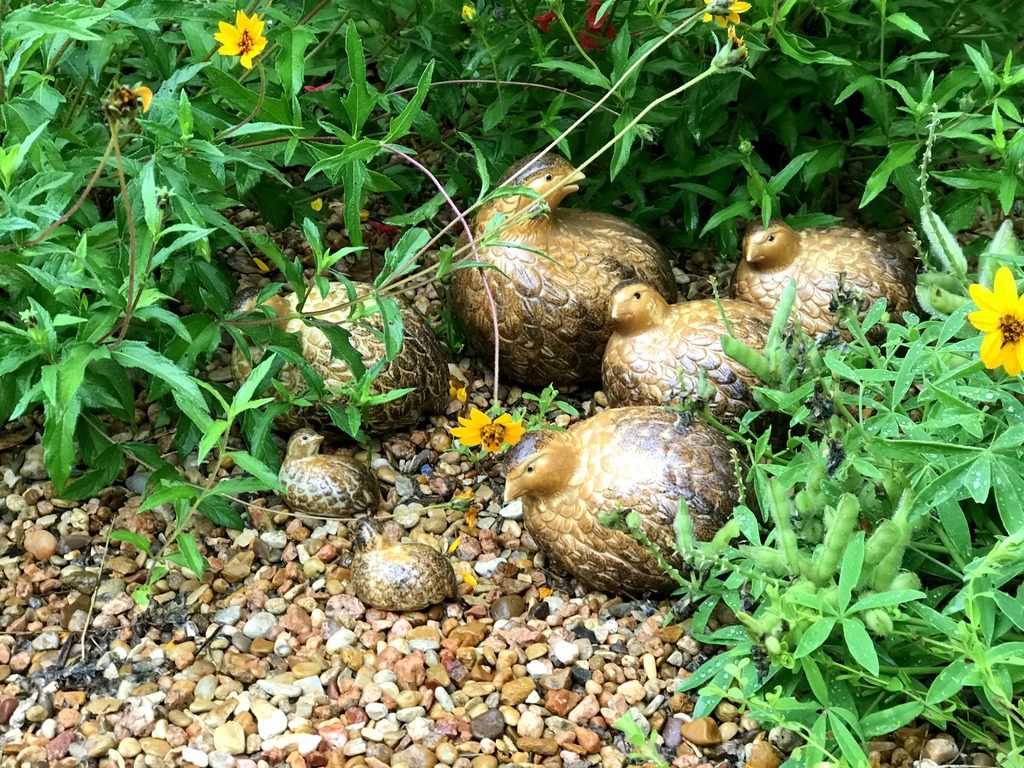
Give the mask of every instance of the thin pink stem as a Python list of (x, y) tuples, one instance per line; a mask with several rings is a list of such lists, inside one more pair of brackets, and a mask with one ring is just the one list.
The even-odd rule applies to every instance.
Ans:
[[(440, 192), (456, 216), (457, 221), (461, 223), (467, 237), (475, 261), (479, 261), (479, 254), (472, 228), (462, 212), (437, 178), (429, 169), (410, 155), (391, 145), (383, 144), (383, 148), (394, 155), (405, 160), (426, 175)], [(483, 268), (477, 267), (481, 272), (481, 277), (485, 293), (490, 307), (494, 337), (494, 353), (493, 366), (494, 370), (493, 393), (493, 403), (498, 404), (499, 372), (499, 326), (496, 306), (488, 280)]]

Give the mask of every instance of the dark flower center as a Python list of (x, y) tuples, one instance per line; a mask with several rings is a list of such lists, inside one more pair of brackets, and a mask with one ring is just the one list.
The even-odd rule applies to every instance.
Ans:
[(1024, 322), (1014, 316), (1009, 315), (1001, 317), (999, 326), (1003, 337), (1002, 346), (1018, 343), (1024, 338)]
[(481, 439), (485, 448), (498, 449), (504, 441), (505, 429), (502, 425), (494, 424), (485, 425), (481, 430)]
[(239, 48), (243, 54), (252, 50), (254, 46), (252, 38), (248, 30), (242, 33)]

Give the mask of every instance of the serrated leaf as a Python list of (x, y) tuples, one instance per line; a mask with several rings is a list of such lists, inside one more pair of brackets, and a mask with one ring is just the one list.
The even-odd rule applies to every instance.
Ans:
[(392, 143), (406, 135), (417, 113), (420, 109), (430, 88), (435, 62), (431, 59), (418, 80), (416, 88), (412, 98), (399, 115), (391, 121), (388, 132), (382, 142), (386, 144)]
[(211, 495), (203, 499), (199, 504), (199, 511), (216, 525), (237, 530), (244, 528), (244, 522), (238, 512), (225, 500), (217, 496)]
[(315, 38), (309, 29), (300, 26), (283, 30), (276, 36), (275, 41), (281, 46), (281, 50), (275, 57), (275, 68), (278, 74), (285, 93), (289, 97), (294, 97), (300, 92), (305, 78), (305, 51)]
[(193, 378), (164, 356), (139, 341), (127, 340), (109, 352), (113, 359), (124, 367), (142, 369), (168, 384), (173, 399), (184, 414), (198, 427), (204, 430), (209, 427), (211, 420), (206, 403), (199, 387)]

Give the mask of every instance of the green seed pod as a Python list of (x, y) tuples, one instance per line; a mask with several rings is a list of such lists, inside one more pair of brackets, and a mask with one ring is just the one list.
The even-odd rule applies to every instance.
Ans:
[(922, 585), (920, 579), (917, 574), (907, 571), (902, 571), (892, 581), (890, 585), (890, 589), (895, 590), (920, 590)]
[(744, 546), (740, 548), (742, 553), (761, 570), (773, 576), (783, 576), (788, 574), (787, 563), (782, 553), (775, 549), (768, 547)]
[(872, 587), (879, 592), (889, 590), (902, 564), (903, 558), (911, 537), (912, 528), (906, 520), (893, 520), (898, 535), (894, 544), (883, 556), (873, 570), (872, 579)]
[(883, 558), (899, 541), (901, 534), (898, 525), (890, 519), (881, 523), (866, 541), (864, 561), (859, 585), (863, 586), (871, 582), (875, 570)]
[(875, 608), (863, 612), (859, 615), (870, 632), (880, 637), (886, 637), (892, 632), (894, 627), (892, 618), (883, 608)]
[(826, 512), (826, 528), (822, 550), (817, 560), (814, 580), (820, 584), (826, 584), (832, 579), (856, 526), (861, 506), (856, 496), (847, 492), (840, 499), (834, 509)]
[(776, 525), (779, 546), (792, 573), (800, 573), (801, 558), (800, 557), (797, 537), (791, 526), (790, 521), (793, 511), (792, 507), (784, 489), (777, 479), (773, 478), (768, 481), (769, 496), (771, 505), (771, 512)]
[(774, 657), (782, 653), (782, 647), (780, 641), (775, 636), (769, 636), (764, 638), (764, 645), (767, 652)]

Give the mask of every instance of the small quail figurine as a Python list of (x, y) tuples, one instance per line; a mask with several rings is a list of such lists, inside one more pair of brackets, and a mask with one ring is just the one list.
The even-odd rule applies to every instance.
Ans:
[(424, 544), (414, 543), (400, 543), (385, 533), (377, 522), (365, 518), (359, 523), (354, 542), (355, 553), (351, 565), (351, 577), (356, 596), (366, 604), (383, 611), (417, 611), (457, 595), (457, 583), (454, 571), (448, 559), (438, 551)]
[(599, 524), (599, 515), (616, 507), (639, 514), (644, 532), (676, 568), (683, 566), (674, 552), (674, 525), (679, 499), (686, 499), (695, 538), (708, 541), (728, 518), (739, 497), (730, 448), (722, 434), (690, 416), (650, 405), (607, 409), (565, 431), (552, 433), (541, 439), (524, 439), (506, 458), (505, 502), (522, 499), (524, 522), (534, 540), (556, 566), (578, 577), (586, 586), (614, 594), (638, 594), (667, 591), (676, 586), (654, 557), (629, 534)]
[(918, 310), (915, 295), (916, 271), (913, 261), (914, 245), (904, 238), (845, 227), (812, 228), (796, 231), (783, 221), (775, 220), (766, 228), (757, 223), (749, 227), (743, 242), (743, 257), (734, 274), (733, 297), (773, 310), (790, 279), (797, 278), (796, 310), (802, 324), (809, 334), (816, 335), (829, 331), (835, 324), (830, 304), (839, 286), (840, 273), (845, 275), (844, 283), (861, 293), (867, 306), (879, 298), (886, 298), (891, 316), (898, 317), (901, 312)]
[[(728, 357), (722, 349), (721, 337), (730, 333), (714, 300), (698, 300), (669, 305), (661, 295), (644, 283), (632, 282), (621, 286), (612, 297), (609, 313), (614, 330), (605, 350), (602, 368), (603, 388), (610, 405), (657, 405), (697, 394), (702, 369), (714, 391), (708, 406), (718, 418), (735, 424), (753, 405), (751, 388), (759, 382), (751, 372)], [(740, 301), (722, 300), (733, 336), (755, 349), (763, 349), (771, 322), (771, 314), (759, 306)]]
[(325, 437), (310, 429), (304, 428), (294, 433), (288, 441), (285, 457), (279, 471), (279, 480), (285, 488), (284, 502), (297, 512), (326, 517), (347, 518), (375, 512), (381, 501), (380, 491), (376, 478), (366, 465), (347, 454), (320, 455), (318, 451)]
[(493, 319), (483, 282), (486, 278), (497, 308), (501, 367), (519, 382), (537, 385), (574, 383), (599, 379), (602, 351), (611, 331), (607, 315), (608, 300), (616, 284), (625, 279), (643, 279), (668, 299), (675, 300), (677, 292), (668, 254), (650, 237), (626, 221), (605, 213), (562, 208), (561, 201), (576, 190), (583, 175), (557, 154), (530, 156), (511, 167), (500, 182), (527, 187), (546, 198), (547, 210), (535, 199), (522, 195), (495, 198), (481, 207), (473, 226), (475, 239), (483, 238), (490, 222), (500, 215), (511, 222), (498, 231), (499, 244), (482, 247), (469, 257), (498, 269), (477, 268), (458, 270), (452, 278), (449, 294), (454, 311), (474, 348), (486, 358), (494, 345)]
[[(440, 343), (425, 319), (412, 307), (400, 306), (403, 331), (403, 344), (397, 355), (385, 365), (374, 381), (373, 392), (382, 393), (412, 387), (412, 392), (391, 401), (370, 406), (368, 420), (363, 426), (370, 433), (381, 433), (416, 423), (424, 411), (442, 412), (448, 403), (449, 374), (447, 357)], [(305, 302), (304, 312), (327, 311), (317, 316), (318, 320), (339, 326), (348, 332), (351, 344), (361, 356), (367, 370), (385, 358), (381, 316), (376, 312), (356, 322), (350, 321), (349, 293), (342, 283), (332, 283), (325, 297), (315, 288)], [(341, 387), (351, 383), (354, 378), (346, 362), (335, 356), (328, 336), (319, 328), (295, 317), (277, 322), (283, 330), (298, 335), (303, 356), (329, 387)], [(326, 415), (313, 409), (294, 409), (278, 419), (280, 426), (294, 429), (312, 423), (327, 423)], [(253, 362), (248, 359), (237, 344), (232, 352), (231, 367), (236, 384), (241, 384), (251, 373), (262, 354), (261, 350), (253, 349)], [(291, 364), (285, 364), (276, 376), (288, 390), (298, 395), (309, 387), (301, 372)], [(279, 318), (287, 318), (296, 312), (297, 298), (292, 294), (287, 296), (271, 296), (264, 304)], [(258, 291), (246, 291), (236, 299), (235, 306), (238, 311), (255, 309)], [(355, 283), (357, 295), (364, 298), (370, 294), (371, 286)]]

